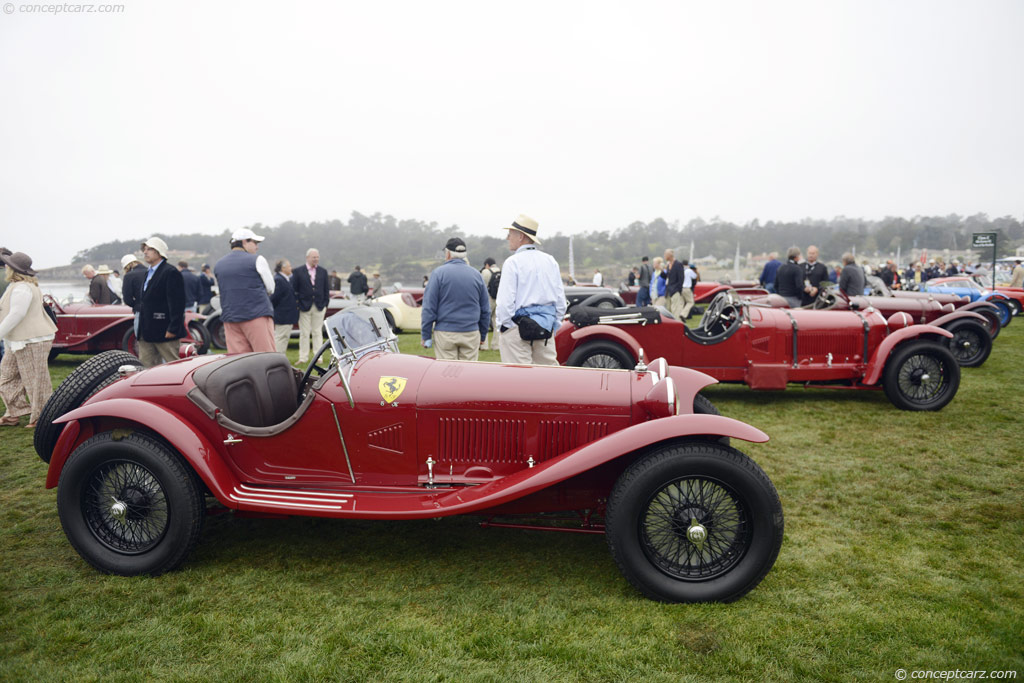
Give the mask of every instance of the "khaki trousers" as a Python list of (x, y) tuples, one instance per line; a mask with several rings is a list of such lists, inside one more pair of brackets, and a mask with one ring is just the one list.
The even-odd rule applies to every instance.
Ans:
[(653, 302), (653, 305), (658, 306), (667, 307), (667, 302), (665, 296), (657, 296)]
[(694, 300), (693, 289), (686, 287), (684, 287), (681, 292), (682, 303), (681, 316), (680, 320), (685, 321), (694, 305)]
[(322, 309), (317, 309), (316, 305), (312, 305), (309, 311), (299, 311), (299, 363), (306, 363), (311, 356), (310, 344), (312, 340), (312, 353), (316, 352), (323, 343), (323, 334), (322, 329), (326, 311), (326, 307)]
[(144, 368), (150, 368), (166, 362), (172, 362), (179, 359), (179, 350), (180, 344), (178, 339), (171, 339), (164, 342), (155, 343), (138, 340), (139, 356)]
[(490, 331), (489, 335), (486, 339), (482, 348), (486, 350), (498, 350), (498, 330), (496, 324), (496, 300), (492, 299), (490, 301), (491, 312), (490, 317)]
[(681, 314), (682, 313), (683, 303), (681, 292), (678, 292), (668, 297), (668, 308), (672, 314), (678, 321), (683, 321), (684, 319)]
[(292, 325), (286, 324), (279, 325), (275, 324), (274, 329), (275, 348), (278, 353), (286, 353), (290, 341), (290, 337), (293, 327)]
[(5, 417), (18, 417), (30, 414), (30, 423), (35, 423), (38, 419), (42, 409), (52, 393), (52, 383), (48, 369), (48, 355), (52, 345), (52, 340), (30, 343), (18, 351), (7, 350), (0, 362), (0, 395), (6, 407)]
[(434, 330), (432, 335), (435, 358), (441, 360), (463, 360), (474, 361), (478, 360), (480, 344), (480, 336), (478, 331), (461, 332), (443, 331)]
[(518, 327), (514, 325), (504, 332), (495, 331), (499, 336), (499, 349), (502, 363), (514, 364), (551, 365), (558, 365), (554, 339), (527, 341), (521, 339)]
[(269, 316), (264, 316), (241, 322), (225, 322), (224, 327), (228, 353), (231, 354), (253, 352), (272, 352), (276, 350), (273, 332), (273, 319)]

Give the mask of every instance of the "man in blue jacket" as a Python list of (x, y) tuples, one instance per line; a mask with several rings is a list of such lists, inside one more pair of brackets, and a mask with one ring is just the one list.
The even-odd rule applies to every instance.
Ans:
[(276, 262), (274, 270), (275, 289), (271, 297), (271, 302), (273, 309), (275, 346), (278, 353), (285, 353), (288, 347), (293, 326), (299, 321), (299, 310), (296, 297), (289, 279), (293, 273), (289, 260), (283, 259)]
[(481, 274), (466, 262), (467, 249), (462, 238), (452, 237), (445, 245), (445, 263), (434, 270), (429, 279), (423, 296), (421, 315), (421, 343), (425, 347), (433, 346), (436, 359), (477, 361), (480, 347), (486, 339), (490, 323), (490, 309), (489, 296)]

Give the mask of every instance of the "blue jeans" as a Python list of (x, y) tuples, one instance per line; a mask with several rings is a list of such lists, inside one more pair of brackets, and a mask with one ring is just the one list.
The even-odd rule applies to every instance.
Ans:
[(650, 293), (650, 288), (641, 286), (637, 292), (636, 301), (636, 306), (646, 306), (651, 304)]

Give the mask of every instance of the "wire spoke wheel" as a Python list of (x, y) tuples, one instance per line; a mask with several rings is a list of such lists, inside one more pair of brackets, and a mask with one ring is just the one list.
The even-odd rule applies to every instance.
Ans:
[(671, 577), (688, 581), (701, 581), (714, 578), (728, 572), (742, 559), (751, 543), (751, 522), (749, 513), (738, 496), (720, 481), (701, 477), (691, 477), (673, 481), (657, 491), (648, 502), (639, 522), (639, 533), (643, 550), (652, 563)]
[(916, 401), (926, 401), (936, 396), (941, 392), (946, 379), (944, 375), (942, 366), (938, 360), (928, 353), (919, 353), (909, 357), (900, 369), (898, 377), (898, 385), (901, 392), (910, 399)]
[(618, 359), (608, 354), (600, 353), (592, 355), (583, 362), (582, 367), (612, 369), (620, 369), (623, 367)]
[(110, 549), (126, 554), (143, 553), (158, 544), (166, 532), (170, 519), (168, 500), (163, 488), (152, 472), (137, 463), (121, 460), (107, 462), (93, 471), (86, 481), (81, 503), (83, 516), (89, 529), (98, 541)]

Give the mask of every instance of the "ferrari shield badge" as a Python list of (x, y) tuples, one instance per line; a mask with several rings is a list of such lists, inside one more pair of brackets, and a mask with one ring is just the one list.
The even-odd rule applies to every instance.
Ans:
[(406, 378), (391, 376), (384, 376), (380, 378), (378, 386), (380, 394), (385, 403), (393, 403), (401, 394), (406, 386), (407, 380)]

